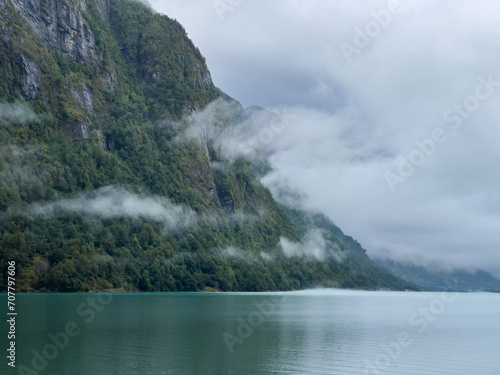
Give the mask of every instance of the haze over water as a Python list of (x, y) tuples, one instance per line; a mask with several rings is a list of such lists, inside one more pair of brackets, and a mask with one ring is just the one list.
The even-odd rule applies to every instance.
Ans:
[[(76, 333), (39, 374), (53, 375), (162, 374), (232, 374), (236, 375), (273, 374), (410, 374), (496, 375), (500, 373), (500, 294), (461, 294), (377, 292), (334, 290), (314, 290), (302, 292), (281, 293), (176, 293), (99, 295), (93, 294), (39, 294), (18, 296), (18, 311), (17, 364), (33, 369), (31, 362), (37, 352), (53, 355), (46, 346), (52, 342), (48, 335), (64, 332), (68, 322), (76, 323)], [(5, 365), (7, 374), (18, 374)], [(2, 304), (7, 296), (1, 295)]]

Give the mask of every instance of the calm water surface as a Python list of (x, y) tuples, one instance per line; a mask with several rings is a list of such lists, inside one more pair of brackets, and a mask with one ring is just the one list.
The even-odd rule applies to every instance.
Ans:
[[(101, 375), (212, 374), (217, 375), (304, 374), (394, 374), (409, 375), (413, 374), (500, 375), (500, 294), (461, 294), (372, 292), (328, 290), (287, 293), (182, 293), (97, 295), (93, 294), (65, 295), (59, 294), (17, 295), (17, 369), (9, 369), (4, 358), (0, 366), (0, 374)], [(7, 350), (6, 323), (2, 327), (2, 344)], [(3, 306), (7, 306), (5, 294), (0, 299)]]

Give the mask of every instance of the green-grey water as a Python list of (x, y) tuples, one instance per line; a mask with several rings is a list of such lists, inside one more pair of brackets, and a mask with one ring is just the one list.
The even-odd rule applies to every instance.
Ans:
[[(332, 290), (315, 290), (289, 293), (172, 293), (146, 294), (38, 294), (17, 296), (16, 347), (16, 369), (9, 368), (6, 357), (0, 366), (0, 374), (100, 375), (215, 374), (253, 375), (262, 374), (342, 374), (410, 374), (500, 375), (500, 294), (463, 294), (375, 292)], [(7, 326), (2, 324), (2, 345), (7, 349)], [(7, 296), (1, 294), (0, 300), (6, 317)]]

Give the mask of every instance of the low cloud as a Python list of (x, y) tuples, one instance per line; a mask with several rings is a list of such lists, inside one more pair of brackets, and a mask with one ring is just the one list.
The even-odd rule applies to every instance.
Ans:
[[(262, 181), (279, 201), (290, 206), (324, 212), (347, 233), (359, 241), (371, 257), (412, 262), (418, 265), (438, 267), (444, 270), (460, 269), (474, 271), (482, 269), (498, 275), (500, 266), (496, 253), (500, 245), (500, 239), (498, 235), (500, 202), (497, 190), (500, 177), (495, 173), (498, 156), (495, 108), (490, 99), (468, 118), (464, 119), (459, 129), (454, 129), (451, 124), (444, 122), (441, 115), (450, 107), (447, 99), (436, 99), (435, 105), (443, 109), (423, 120), (416, 109), (414, 119), (404, 119), (405, 132), (396, 118), (381, 122), (352, 104), (332, 113), (318, 109), (299, 107), (288, 107), (285, 127), (276, 128), (276, 118), (273, 112), (261, 109), (231, 126), (220, 119), (235, 118), (242, 110), (235, 104), (228, 105), (220, 100), (210, 105), (207, 110), (197, 113), (183, 138), (208, 140), (220, 148), (228, 159), (233, 160), (239, 156), (267, 158), (273, 169)], [(388, 171), (396, 171), (403, 158), (409, 155), (432, 134), (436, 128), (442, 128), (447, 134), (446, 142), (435, 145), (435, 150), (416, 171), (394, 190), (389, 187), (385, 176)], [(290, 254), (307, 253), (304, 245), (287, 243), (285, 239), (284, 244)], [(478, 86), (476, 76), (460, 96), (464, 98)], [(312, 257), (321, 257), (321, 240), (310, 245), (317, 250)], [(269, 137), (258, 139), (261, 129), (269, 129)], [(213, 169), (225, 167), (217, 163)], [(276, 133), (271, 129), (282, 129)]]
[[(494, 107), (488, 101), (482, 109), (466, 120), (459, 131), (454, 130), (447, 124), (434, 121), (415, 123), (405, 132), (400, 131), (398, 125), (371, 123), (349, 108), (336, 114), (330, 114), (320, 110), (293, 108), (296, 117), (284, 131), (270, 143), (272, 172), (261, 180), (279, 200), (287, 204), (299, 202), (303, 208), (323, 211), (346, 233), (356, 238), (373, 258), (384, 258), (414, 263), (418, 265), (439, 267), (444, 270), (462, 269), (472, 271), (483, 269), (498, 275), (500, 268), (499, 256), (500, 198), (497, 190), (500, 180), (495, 163), (498, 158), (498, 132)], [(435, 151), (393, 192), (386, 182), (385, 173), (398, 167), (402, 156), (407, 158), (416, 147), (416, 140), (422, 141), (439, 125), (450, 135), (446, 142), (435, 146)]]
[[(470, 118), (464, 120), (461, 129), (454, 129), (440, 118), (429, 117), (427, 122), (407, 122), (410, 126), (406, 132), (399, 131), (400, 124), (394, 121), (382, 124), (359, 112), (356, 106), (348, 106), (333, 114), (323, 110), (299, 107), (286, 108), (291, 115), (282, 131), (273, 134), (269, 141), (252, 143), (252, 148), (241, 147), (242, 142), (258, 139), (259, 129), (272, 129), (273, 116), (251, 117), (218, 132), (213, 115), (222, 109), (228, 118), (237, 107), (222, 106), (218, 101), (206, 112), (200, 112), (197, 119), (211, 128), (212, 140), (230, 160), (240, 155), (251, 157), (258, 155), (267, 157), (273, 169), (262, 181), (279, 201), (292, 206), (324, 212), (347, 233), (353, 236), (364, 246), (371, 257), (399, 260), (425, 266), (439, 267), (444, 270), (463, 269), (471, 271), (482, 269), (498, 274), (500, 265), (495, 254), (500, 243), (496, 228), (500, 227), (497, 174), (493, 173), (498, 154), (494, 116), (495, 108), (488, 102)], [(448, 136), (445, 143), (437, 144), (435, 150), (419, 168), (392, 192), (385, 177), (387, 171), (397, 168), (402, 157), (410, 155), (437, 127), (442, 127)], [(319, 258), (323, 257), (321, 237), (316, 237), (316, 241), (305, 240), (312, 252), (303, 243), (295, 244), (283, 239), (282, 244), (289, 254), (304, 255)], [(472, 80), (469, 90), (464, 90), (463, 98), (478, 85)], [(442, 101), (443, 112), (450, 106)]]
[(25, 123), (38, 121), (40, 118), (40, 116), (36, 114), (24, 103), (20, 104), (8, 103), (0, 103), (0, 117), (8, 121), (19, 123)]
[[(296, 116), (285, 107), (264, 109), (259, 107), (252, 107), (245, 110), (238, 101), (219, 98), (200, 111), (196, 111), (184, 117), (181, 123), (170, 123), (169, 125), (179, 129), (184, 128), (180, 134), (174, 138), (174, 143), (181, 144), (191, 140), (197, 140), (204, 146), (212, 145), (221, 151), (226, 158), (232, 161), (241, 156), (254, 159), (268, 158), (272, 152), (272, 147), (275, 141)], [(221, 165), (214, 165), (215, 169)]]
[(183, 205), (174, 205), (168, 199), (158, 196), (145, 196), (132, 193), (120, 187), (109, 186), (87, 193), (82, 193), (73, 198), (36, 206), (30, 209), (30, 214), (45, 216), (56, 216), (65, 212), (73, 212), (98, 218), (127, 217), (138, 217), (162, 223), (169, 230), (185, 227), (192, 223), (196, 222), (197, 218), (196, 214), (189, 208)]
[(273, 255), (270, 254), (263, 251), (263, 252), (260, 253), (260, 256), (266, 261), (270, 261), (274, 260), (274, 259)]
[(249, 252), (236, 247), (228, 247), (221, 250), (221, 254), (226, 257), (235, 259), (244, 260), (249, 260), (249, 257), (250, 253)]
[(329, 258), (333, 258), (340, 262), (342, 259), (338, 246), (327, 240), (324, 236), (322, 230), (315, 228), (311, 228), (303, 237), (300, 242), (293, 242), (283, 237), (279, 240), (286, 257), (302, 257), (311, 259), (322, 260)]

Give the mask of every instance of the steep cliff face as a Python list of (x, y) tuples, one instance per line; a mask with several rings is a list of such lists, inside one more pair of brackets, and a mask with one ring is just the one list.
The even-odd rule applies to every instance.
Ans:
[[(23, 13), (39, 40), (49, 47), (59, 50), (64, 56), (89, 63), (95, 63), (96, 58), (95, 39), (88, 23), (80, 12), (86, 10), (86, 1), (56, 0), (12, 0), (12, 3), (19, 12)], [(101, 8), (106, 9), (105, 4), (101, 4)]]
[(21, 89), (22, 94), (22, 98), (26, 100), (35, 100), (37, 97), (41, 83), (41, 73), (40, 69), (34, 60), (32, 60), (28, 55), (20, 54), (20, 60), (21, 66), (25, 77)]
[[(401, 281), (373, 267), (341, 242), (320, 233), (331, 230), (328, 224), (310, 231), (315, 220), (297, 220), (303, 213), (282, 209), (255, 175), (252, 162), (240, 157), (228, 158), (220, 144), (224, 132), (247, 118), (242, 106), (216, 88), (201, 52), (192, 44), (180, 23), (154, 12), (141, 2), (133, 0), (0, 0), (0, 273), (4, 272), (7, 259), (18, 263), (18, 290), (76, 291), (89, 290), (198, 290), (206, 288), (225, 290), (268, 290), (301, 288), (314, 285), (403, 288)], [(321, 257), (308, 257), (300, 240), (304, 236), (321, 246)], [(352, 255), (337, 257), (339, 251)]]

